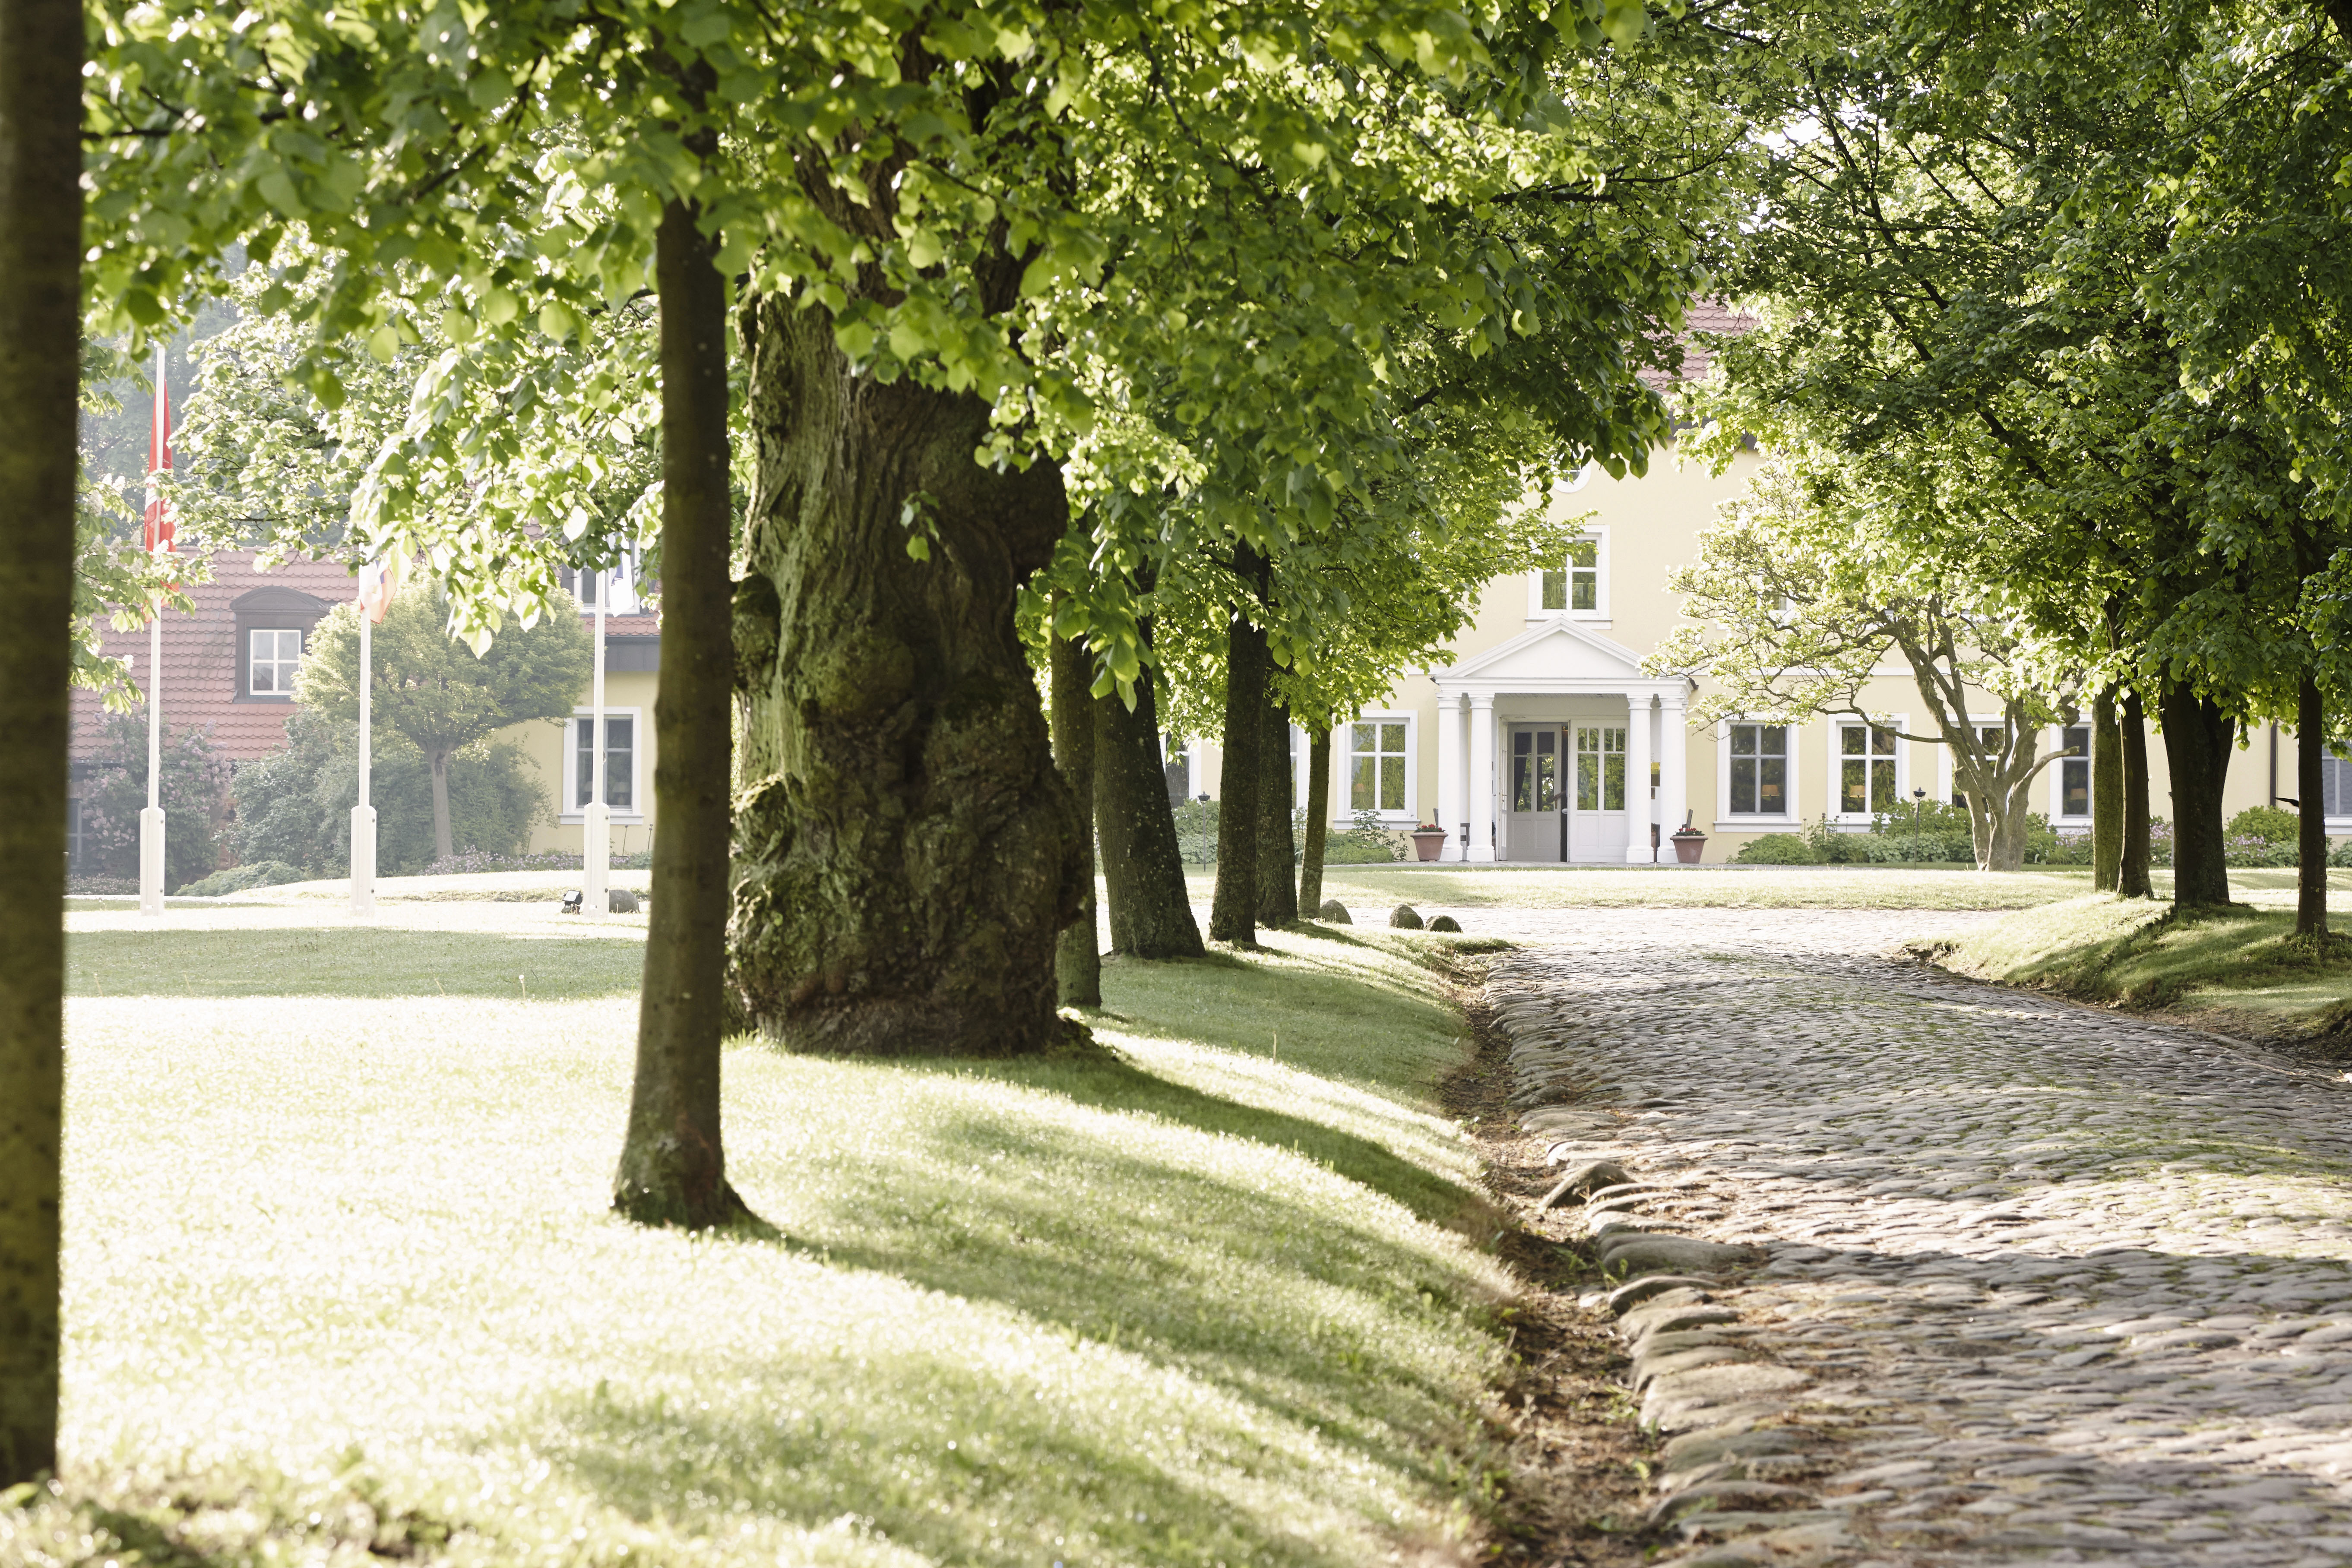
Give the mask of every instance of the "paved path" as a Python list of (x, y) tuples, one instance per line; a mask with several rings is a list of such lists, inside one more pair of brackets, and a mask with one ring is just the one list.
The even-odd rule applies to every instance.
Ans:
[(1512, 1044), (1524, 1124), (1559, 1138), (1563, 1164), (1612, 1155), (1631, 1179), (1557, 1213), (1615, 1248), (1641, 1230), (1747, 1245), (1743, 1266), (1702, 1257), (1690, 1284), (1654, 1291), (1624, 1318), (1646, 1418), (1669, 1435), (1661, 1515), (1677, 1519), (1690, 1563), (1803, 1561), (1902, 1563), (2333, 1564), (2352, 1563), (2352, 1083), (2195, 1032), (1977, 986), (1883, 957), (1901, 937), (1951, 930), (1978, 917), (1938, 913), (1568, 911), (1517, 934), (1554, 941), (1500, 962), (1489, 992)]

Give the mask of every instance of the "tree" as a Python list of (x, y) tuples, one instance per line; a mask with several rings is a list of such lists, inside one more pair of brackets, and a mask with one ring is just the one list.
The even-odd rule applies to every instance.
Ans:
[[(433, 589), (399, 595), (373, 635), (371, 682), (373, 721), (414, 745), (425, 758), (431, 784), (434, 856), (438, 860), (454, 854), (448, 769), (453, 755), (508, 726), (533, 720), (568, 720), (591, 674), (592, 642), (576, 612), (567, 609), (507, 632), (478, 656), (450, 635), (447, 596)], [(318, 625), (296, 681), (299, 704), (335, 724), (357, 724), (359, 610), (347, 603), (334, 608)]]
[(78, 452), (76, 437), (82, 204), (79, 102), (84, 34), (80, 7), (70, 0), (0, 0), (0, 426), (11, 434), (0, 451), (0, 581), (8, 584), (10, 612), (0, 624), (0, 717), (10, 741), (0, 752), (0, 795), (11, 807), (0, 837), (0, 1488), (34, 1480), (56, 1470), (58, 1392), (64, 936), (58, 913), (63, 899)]
[(1790, 721), (1834, 714), (1891, 727), (1891, 716), (1867, 707), (1863, 695), (1890, 652), (1906, 660), (1935, 732), (1898, 735), (1947, 747), (1957, 787), (1965, 794), (1979, 869), (2012, 872), (2023, 864), (2030, 783), (2065, 752), (2036, 757), (2040, 729), (2075, 722), (2077, 682), (2063, 651), (2035, 636), (2002, 601), (2000, 585), (1976, 581), (1977, 550), (1957, 537), (1939, 540), (1948, 552), (1927, 556), (1890, 531), (1853, 477), (1833, 463), (1800, 467), (1786, 454), (1758, 471), (1744, 496), (1724, 506), (1725, 521), (1701, 537), (1699, 561), (1669, 573), (1668, 587), (1685, 595), (1684, 614), (1697, 624), (1678, 629), (1645, 662), (1651, 672), (1709, 676), (1713, 686), (1691, 708), (1695, 724), (1740, 714)]
[(1054, 633), (1049, 618), (1045, 630), (1048, 642), (1050, 707), (1055, 760), (1081, 817), (1079, 845), (1082, 895), (1078, 917), (1061, 932), (1056, 959), (1059, 999), (1065, 1005), (1092, 1008), (1101, 1006), (1099, 940), (1095, 893), (1095, 857), (1097, 716), (1084, 650), (1075, 640)]
[[(286, 747), (237, 767), (231, 787), (236, 809), (233, 834), (239, 862), (279, 861), (322, 876), (340, 874), (349, 864), (351, 812), (357, 801), (357, 749), (354, 726), (299, 709), (289, 717)], [(512, 742), (491, 739), (453, 752), (447, 769), (452, 841), (461, 852), (519, 853), (526, 847), (532, 826), (553, 818), (551, 793), (531, 760)], [(425, 756), (395, 733), (382, 733), (373, 741), (370, 799), (377, 812), (378, 867), (384, 874), (422, 873), (435, 857), (432, 780)]]

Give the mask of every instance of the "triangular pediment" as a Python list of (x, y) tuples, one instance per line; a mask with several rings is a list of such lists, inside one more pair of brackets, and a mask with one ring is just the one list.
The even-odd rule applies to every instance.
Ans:
[(1436, 673), (1439, 681), (1512, 682), (1624, 681), (1643, 679), (1639, 656), (1629, 648), (1563, 617), (1542, 623), (1512, 639), (1469, 660)]

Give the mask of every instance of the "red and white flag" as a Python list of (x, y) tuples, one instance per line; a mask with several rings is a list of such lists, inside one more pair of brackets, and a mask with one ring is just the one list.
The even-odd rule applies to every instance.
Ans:
[(149, 552), (173, 552), (175, 528), (167, 506), (152, 476), (172, 469), (172, 452), (170, 443), (170, 411), (163, 350), (158, 348), (149, 470), (151, 476), (144, 517), (143, 540)]

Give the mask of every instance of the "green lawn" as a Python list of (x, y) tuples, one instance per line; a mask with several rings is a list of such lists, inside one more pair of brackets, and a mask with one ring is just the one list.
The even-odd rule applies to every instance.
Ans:
[(1493, 1235), (1465, 1140), (1434, 1111), (1433, 1079), (1464, 1054), (1458, 1017), (1421, 954), (1443, 938), (1271, 935), (1262, 956), (1107, 969), (1106, 1055), (1019, 1065), (869, 1064), (730, 1050), (726, 1083), (730, 1174), (780, 1242), (637, 1231), (604, 1213), (627, 1088), (641, 925), (596, 929), (531, 906), (420, 904), (360, 927), (291, 907), (175, 909), (162, 931), (117, 912), (70, 915), (66, 1427), (70, 1498), (15, 1524), (60, 1562), (97, 1563), (144, 1546), (148, 1560), (361, 1561), (366, 1542), (454, 1561), (940, 1563), (1386, 1562), (1460, 1533), (1484, 1490), (1480, 1415), (1507, 1359), (1498, 1324), (1509, 1281), (1479, 1245)]
[(2286, 1039), (2339, 1030), (2352, 1013), (2352, 943), (2339, 939), (2320, 949), (2294, 940), (2293, 872), (2231, 873), (2233, 888), (2243, 904), (2177, 920), (2164, 903), (2093, 895), (2021, 912), (1948, 944), (1927, 945), (1939, 962), (1961, 973), (2006, 983), (2046, 988), (2083, 999), (2139, 1009), (2164, 1008), (2203, 1015), (2214, 1028)]

